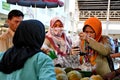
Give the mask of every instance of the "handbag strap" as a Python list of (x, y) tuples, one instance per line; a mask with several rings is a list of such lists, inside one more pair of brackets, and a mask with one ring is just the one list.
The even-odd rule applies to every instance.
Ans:
[(113, 61), (110, 55), (106, 56), (106, 57), (111, 71), (114, 71), (114, 66)]

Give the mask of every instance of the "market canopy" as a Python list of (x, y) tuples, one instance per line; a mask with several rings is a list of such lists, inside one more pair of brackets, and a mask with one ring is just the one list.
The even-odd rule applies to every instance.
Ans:
[(37, 8), (46, 8), (44, 7), (50, 8), (54, 8), (60, 6), (58, 7), (62, 7), (64, 4), (62, 1), (58, 0), (7, 0), (7, 3), (16, 5), (17, 4), (23, 6), (31, 7), (30, 6)]

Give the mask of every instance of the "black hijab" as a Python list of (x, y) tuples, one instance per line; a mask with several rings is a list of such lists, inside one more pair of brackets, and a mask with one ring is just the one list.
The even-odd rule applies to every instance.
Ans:
[(8, 74), (16, 70), (21, 69), (24, 65), (24, 64), (28, 58), (41, 51), (40, 49), (44, 41), (45, 37), (45, 30), (44, 26), (40, 21), (36, 20), (24, 20), (26, 21), (22, 21), (18, 27), (13, 38), (13, 47), (8, 49), (3, 56), (0, 62), (0, 71), (4, 72), (4, 73)]

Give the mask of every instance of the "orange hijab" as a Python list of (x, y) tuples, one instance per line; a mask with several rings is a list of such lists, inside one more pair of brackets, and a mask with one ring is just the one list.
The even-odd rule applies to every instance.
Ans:
[[(87, 19), (84, 23), (83, 31), (84, 33), (84, 30), (88, 24), (93, 30), (94, 30), (96, 35), (95, 40), (99, 42), (100, 39), (102, 34), (102, 26), (101, 22), (98, 18), (94, 17), (91, 17)], [(95, 65), (95, 63), (96, 65), (95, 60), (97, 56), (97, 53), (95, 52), (91, 57), (90, 55), (89, 60), (92, 65)], [(86, 45), (85, 41), (81, 41), (81, 44), (80, 45), (82, 50), (85, 51), (85, 45), (86, 47), (85, 43)], [(80, 58), (80, 63), (82, 63), (83, 57), (82, 55)], [(93, 51), (93, 50), (92, 49), (92, 51)]]

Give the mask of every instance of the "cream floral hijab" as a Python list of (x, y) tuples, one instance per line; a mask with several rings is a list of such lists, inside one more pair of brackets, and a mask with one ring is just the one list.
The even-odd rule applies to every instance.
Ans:
[[(53, 35), (52, 36), (51, 29), (55, 23), (56, 21), (60, 21), (63, 25), (63, 29), (64, 28), (64, 24), (62, 19), (58, 17), (53, 17), (55, 18), (51, 19), (50, 24), (50, 26), (46, 35), (48, 37), (52, 39), (54, 43), (55, 44), (52, 44), (55, 49), (55, 50), (59, 52), (59, 51), (63, 53), (60, 54), (63, 55), (69, 54), (69, 52), (71, 47), (70, 44), (71, 46), (70, 41), (67, 37), (64, 31), (60, 37), (57, 37)], [(57, 49), (56, 50), (56, 48), (57, 48)], [(59, 50), (58, 51), (58, 49), (59, 49)]]

